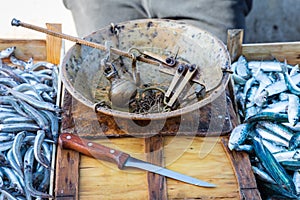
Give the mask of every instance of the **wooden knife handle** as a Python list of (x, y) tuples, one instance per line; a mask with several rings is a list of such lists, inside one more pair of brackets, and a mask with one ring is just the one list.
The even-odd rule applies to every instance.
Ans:
[(59, 137), (59, 144), (62, 148), (75, 150), (87, 156), (117, 164), (119, 169), (123, 168), (127, 160), (130, 156), (129, 154), (110, 148), (94, 142), (89, 141), (78, 136), (74, 134), (66, 133), (61, 133)]

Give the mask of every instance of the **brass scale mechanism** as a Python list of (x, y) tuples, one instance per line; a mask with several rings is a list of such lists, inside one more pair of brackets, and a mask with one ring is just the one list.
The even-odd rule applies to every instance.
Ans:
[[(177, 54), (173, 56), (164, 56), (160, 55), (147, 51), (142, 51), (136, 48), (132, 48), (128, 51), (131, 52), (132, 58), (132, 77), (133, 81), (127, 79), (123, 79), (118, 73), (117, 67), (113, 63), (108, 61), (110, 57), (110, 47), (105, 43), (107, 49), (107, 53), (106, 58), (102, 59), (101, 66), (104, 70), (104, 74), (111, 84), (109, 95), (109, 99), (114, 106), (121, 107), (127, 107), (133, 100), (137, 98), (141, 98), (143, 93), (150, 90), (159, 92), (163, 93), (163, 99), (162, 101), (164, 106), (162, 112), (174, 110), (180, 105), (178, 101), (179, 96), (187, 89), (187, 85), (192, 79), (199, 69), (196, 64), (190, 64), (183, 62), (179, 62), (177, 59)], [(165, 92), (162, 88), (156, 87), (147, 87), (143, 89), (140, 85), (140, 77), (137, 69), (136, 61), (138, 57), (143, 57), (149, 59), (159, 62), (159, 68), (161, 69), (170, 67), (176, 70), (172, 80), (167, 90)], [(196, 82), (193, 83), (197, 84), (193, 93), (188, 92), (184, 95), (183, 99), (180, 103), (183, 105), (195, 99), (195, 98), (199, 99), (204, 98), (205, 94), (205, 86)], [(105, 106), (111, 107), (106, 104), (108, 103), (101, 102), (102, 106), (107, 105)]]

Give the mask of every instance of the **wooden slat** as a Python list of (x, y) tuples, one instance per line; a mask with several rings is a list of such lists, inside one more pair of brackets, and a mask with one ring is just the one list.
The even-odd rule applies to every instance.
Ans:
[[(147, 156), (147, 161), (153, 164), (155, 164), (159, 166), (164, 166), (164, 153), (163, 151), (164, 139), (161, 135), (157, 135), (151, 137), (145, 138), (145, 152)], [(163, 200), (167, 199), (167, 191), (166, 178), (157, 174), (150, 172), (147, 173), (148, 186), (148, 190), (149, 200), (155, 199), (159, 199)]]
[(228, 51), (230, 55), (231, 59), (231, 62), (233, 62), (237, 60), (240, 55), (241, 55), (242, 51), (243, 34), (243, 30), (241, 29), (229, 29), (227, 33), (227, 45)]
[(259, 193), (255, 177), (252, 171), (251, 164), (247, 153), (243, 152), (230, 151), (227, 144), (228, 144), (229, 137), (223, 137), (222, 140), (223, 147), (229, 158), (228, 160), (232, 161), (232, 164), (237, 176), (238, 181), (240, 190), (241, 198), (241, 199), (246, 200), (254, 199), (257, 200), (261, 199), (260, 193)]
[[(62, 149), (58, 146), (57, 151), (57, 156), (56, 179), (55, 199), (58, 200), (74, 200), (78, 199), (78, 171), (79, 162), (80, 158), (78, 152)], [(73, 169), (77, 169), (77, 170), (73, 170)]]
[[(235, 172), (240, 191), (240, 199), (246, 200), (255, 199), (259, 200), (261, 197), (257, 187), (256, 180), (251, 168), (251, 164), (247, 153), (243, 152), (230, 151), (227, 146), (228, 142), (228, 136), (222, 137), (222, 142), (224, 150), (228, 156), (228, 160), (231, 161), (232, 166)], [(244, 46), (242, 45), (243, 39), (243, 30), (240, 29), (228, 30), (228, 39), (227, 44), (232, 61), (233, 62), (237, 60), (239, 56), (243, 55)], [(228, 85), (228, 89), (229, 95), (232, 101), (235, 112), (236, 113), (238, 112), (233, 86), (234, 84), (231, 79)], [(239, 124), (240, 122), (238, 115), (231, 113), (233, 115), (232, 119), (232, 123), (235, 125)]]
[(44, 61), (47, 59), (46, 56), (46, 41), (44, 40), (39, 40), (35, 39), (31, 40), (13, 39), (0, 39), (0, 48), (1, 50), (6, 48), (8, 47), (15, 46), (17, 47), (15, 51), (15, 56), (20, 59), (24, 60), (28, 60), (29, 58), (33, 57), (35, 61)]
[[(117, 166), (108, 162), (98, 160), (82, 155), (80, 159), (80, 164), (79, 199), (82, 200), (109, 199), (143, 200), (148, 199), (147, 182), (147, 175), (145, 171), (132, 168), (127, 168), (124, 170), (119, 170)], [(98, 139), (93, 141), (112, 148), (126, 152), (139, 159), (145, 160), (144, 145), (144, 138), (107, 138), (105, 139)]]
[(284, 61), (286, 59), (289, 64), (299, 64), (300, 62), (300, 42), (287, 42), (283, 43), (263, 43), (247, 44), (243, 44), (242, 47), (242, 54), (249, 60), (265, 60), (276, 59), (280, 61)]
[(167, 137), (165, 140), (165, 163), (167, 168), (171, 169), (202, 180), (216, 184), (217, 188), (205, 188), (183, 183), (172, 179), (167, 179), (168, 193), (168, 198), (173, 199), (236, 199), (240, 198), (239, 190), (236, 176), (228, 159), (220, 143), (221, 141), (221, 137)]
[[(57, 48), (62, 46), (62, 39), (57, 37), (54, 37), (50, 35), (47, 35), (46, 38), (46, 43), (47, 61), (54, 64), (58, 65), (60, 62), (61, 57), (60, 59), (61, 51), (61, 48)], [(46, 23), (47, 29), (57, 32), (62, 32), (62, 25), (60, 24)]]
[[(60, 41), (55, 44), (52, 44), (47, 41), (51, 41), (53, 39), (52, 35), (51, 37), (47, 37), (46, 40), (47, 49), (48, 49), (51, 51), (60, 51), (62, 47), (61, 42), (61, 39), (59, 39)], [(49, 192), (52, 196), (53, 195), (54, 189), (54, 183), (55, 175), (54, 171), (51, 171), (50, 186)], [(52, 160), (51, 167), (54, 168), (55, 166), (57, 151), (56, 153), (57, 147), (56, 149), (56, 144), (54, 144), (52, 145), (53, 149), (52, 156)], [(61, 24), (54, 24), (48, 23), (47, 27), (50, 29), (52, 29), (56, 27), (61, 27)], [(53, 60), (53, 55), (49, 55), (47, 58), (47, 61), (50, 62)], [(62, 91), (58, 91), (59, 94)], [(55, 64), (60, 64), (58, 63), (52, 63)], [(57, 95), (60, 96), (60, 94)], [(56, 105), (59, 106), (59, 105), (60, 104)], [(58, 29), (57, 31), (59, 31)], [(60, 30), (61, 32), (61, 29)], [(60, 58), (60, 55), (59, 56)]]
[[(206, 188), (192, 185), (168, 178), (167, 179), (167, 195), (168, 199), (240, 199), (238, 184), (231, 163), (229, 162), (218, 137), (211, 137), (211, 139), (207, 139), (203, 137), (176, 137), (170, 136), (164, 138), (164, 157), (167, 168), (202, 180), (212, 182), (218, 186), (215, 188)], [(84, 156), (81, 156), (80, 165), (80, 174), (79, 199), (135, 199), (149, 199), (147, 176), (147, 172), (141, 170), (126, 168), (123, 170), (119, 170), (116, 165)], [(105, 139), (98, 139), (94, 141), (126, 152), (137, 158), (144, 160), (146, 156), (144, 152), (145, 144), (143, 138), (109, 138)], [(211, 147), (208, 152), (207, 149), (202, 149), (204, 144)]]
[[(235, 29), (231, 30), (228, 30), (227, 45), (228, 50), (231, 58), (231, 62), (233, 62), (237, 60), (242, 54), (243, 33), (243, 30), (241, 29)], [(236, 100), (234, 93), (234, 86), (233, 79), (230, 79), (229, 83), (228, 83), (227, 87), (229, 94), (230, 100), (231, 98), (232, 105), (236, 113), (238, 113), (238, 108)], [(239, 116), (237, 115), (235, 119), (236, 119), (239, 124), (240, 121)]]
[[(79, 168), (80, 156), (78, 152), (62, 149), (59, 145), (57, 148), (56, 178), (55, 185), (55, 200), (77, 200), (79, 191), (78, 186), (79, 188)], [(63, 111), (62, 118), (61, 131), (66, 132), (70, 132), (74, 133), (74, 124), (73, 119), (71, 114), (72, 103), (71, 105), (72, 98), (69, 93), (65, 91), (63, 102), (63, 107), (64, 113)]]

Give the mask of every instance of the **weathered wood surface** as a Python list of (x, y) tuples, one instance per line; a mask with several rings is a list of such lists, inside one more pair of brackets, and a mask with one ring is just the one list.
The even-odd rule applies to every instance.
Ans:
[[(171, 179), (167, 178), (167, 195), (168, 199), (195, 199), (199, 198), (208, 199), (239, 199), (240, 197), (238, 185), (235, 174), (229, 161), (222, 147), (220, 138), (216, 137), (209, 137), (210, 139), (203, 137), (168, 136), (164, 138), (164, 161), (167, 168), (207, 181), (217, 184), (217, 188), (206, 188), (195, 186)], [(134, 169), (119, 170), (115, 165), (84, 156), (81, 156), (80, 166), (79, 199), (151, 199), (148, 192), (148, 187), (147, 172)], [(135, 157), (145, 160), (147, 156), (144, 152), (145, 146), (144, 138), (111, 138), (109, 139), (99, 139), (93, 141), (122, 150), (131, 154)], [(211, 147), (205, 149), (203, 147)], [(155, 194), (159, 194), (157, 190)]]
[[(237, 178), (237, 182), (239, 183), (240, 195), (240, 199), (246, 200), (250, 200), (254, 199), (257, 200), (261, 199), (260, 192), (259, 194), (258, 188), (255, 177), (252, 171), (251, 165), (248, 154), (243, 152), (230, 151), (227, 146), (229, 137), (222, 137), (223, 147), (228, 156), (228, 158), (231, 162)], [(229, 52), (230, 53), (232, 62), (236, 61), (239, 57), (239, 56), (243, 55), (243, 30), (241, 29), (228, 30), (228, 39), (227, 44)], [(237, 114), (238, 110), (234, 93), (233, 81), (231, 80), (228, 85), (228, 91), (232, 101), (232, 105), (235, 111), (231, 114), (233, 115), (231, 118), (234, 126), (240, 124), (240, 120)]]
[[(46, 44), (47, 53), (50, 52), (62, 51), (61, 50), (62, 46), (61, 43), (61, 39), (54, 38), (53, 36), (49, 36), (51, 37), (46, 37), (46, 41), (45, 46)], [(51, 171), (50, 178), (49, 194), (53, 195), (55, 186), (55, 171)], [(56, 161), (57, 149), (56, 144), (51, 145), (53, 149), (52, 153), (52, 157), (51, 168), (54, 169), (56, 165)], [(62, 27), (61, 24), (57, 24), (49, 23), (48, 22), (47, 27), (50, 30), (55, 30), (60, 32), (62, 31)], [(54, 59), (53, 54), (49, 54), (46, 59), (47, 62), (51, 62), (56, 65), (60, 64), (58, 63), (60, 62), (54, 62)], [(57, 99), (57, 106), (59, 106), (59, 99)], [(58, 90), (58, 96), (60, 96), (60, 90)], [(53, 41), (54, 39), (54, 42), (50, 42)]]
[[(165, 166), (164, 159), (164, 139), (162, 135), (158, 135), (146, 138), (145, 139), (145, 152), (147, 156), (146, 157), (147, 161), (153, 164), (164, 167)], [(167, 199), (167, 190), (166, 177), (150, 172), (147, 172), (148, 187), (148, 191), (149, 199)]]
[[(71, 150), (67, 150), (63, 149), (59, 146), (57, 148), (56, 170), (55, 193), (55, 199), (60, 200), (74, 200), (78, 199), (79, 188), (79, 167), (80, 157), (79, 153)], [(70, 132), (74, 133), (74, 124), (72, 118), (71, 111), (71, 107), (72, 103), (71, 102), (72, 98), (68, 92), (65, 92), (63, 102), (63, 108), (64, 112), (62, 114), (62, 119), (61, 130), (65, 132)]]
[[(60, 60), (64, 58), (60, 58), (61, 56), (61, 48), (56, 48), (58, 47), (62, 47), (62, 39), (60, 38), (49, 35), (46, 35), (46, 51), (47, 55), (46, 55), (48, 63), (49, 62), (57, 65), (60, 64)], [(46, 25), (47, 29), (53, 31), (61, 33), (62, 31), (62, 25), (60, 24), (46, 23)]]
[(15, 46), (16, 46), (15, 55), (18, 58), (23, 60), (27, 60), (32, 57), (33, 57), (35, 61), (46, 61), (47, 59), (46, 44), (46, 40), (38, 39), (31, 39), (33, 40), (27, 39), (0, 39), (0, 49), (4, 49), (8, 47)]
[(242, 29), (229, 29), (227, 33), (227, 46), (230, 57), (232, 62), (236, 61), (241, 54), (242, 54), (242, 46), (244, 33)]
[(228, 144), (228, 137), (223, 137), (222, 139), (224, 150), (227, 154), (229, 156), (229, 160), (232, 161), (232, 164), (238, 179), (239, 187), (240, 189), (241, 199), (254, 199), (258, 200), (261, 199), (260, 192), (259, 194), (258, 188), (255, 177), (252, 171), (251, 164), (249, 159), (247, 153), (243, 152), (230, 151), (227, 144)]
[[(122, 198), (131, 199), (152, 199), (156, 197), (161, 197), (161, 199), (207, 198), (218, 199), (239, 199), (240, 195), (237, 181), (235, 173), (229, 160), (224, 151), (219, 137), (213, 137), (173, 136), (163, 137), (161, 135), (145, 138), (140, 138), (126, 137), (122, 138), (108, 137), (93, 140), (108, 146), (120, 149), (131, 154), (138, 158), (161, 165), (166, 165), (166, 167), (216, 184), (220, 186), (211, 193), (211, 189), (194, 186), (153, 174), (138, 170), (132, 169), (121, 171), (114, 165), (83, 156), (80, 156), (79, 161), (75, 163), (68, 161), (79, 154), (69, 154), (69, 158), (66, 154), (58, 154), (58, 160), (62, 160), (66, 159), (65, 165), (69, 162), (69, 167), (64, 167), (73, 173), (65, 174), (63, 170), (57, 170), (59, 176), (64, 177), (70, 180), (69, 189), (64, 188), (65, 193), (69, 191), (68, 195), (60, 194), (60, 198), (74, 197), (78, 191), (78, 199), (118, 199)], [(64, 100), (64, 114), (62, 124), (62, 131), (77, 133), (78, 129), (86, 129), (87, 132), (99, 127), (96, 122), (86, 121), (86, 127), (77, 127), (78, 120), (86, 120), (86, 117), (92, 119), (90, 114), (81, 109), (77, 110), (76, 117), (80, 114), (84, 119), (74, 118), (74, 107), (78, 107), (78, 103), (66, 92)], [(232, 106), (228, 106), (229, 114), (228, 115), (230, 122), (235, 116)], [(72, 186), (79, 178), (78, 187)]]
[(135, 122), (131, 120), (119, 119), (115, 117), (106, 115), (96, 114), (93, 110), (74, 99), (72, 101), (72, 113), (77, 129), (77, 135), (88, 138), (113, 137), (126, 137), (130, 136), (139, 137), (147, 137), (153, 134), (153, 131), (157, 130), (154, 134), (158, 132), (163, 135), (170, 136), (179, 134), (184, 135), (211, 136), (227, 135), (233, 128), (229, 115), (230, 116), (231, 109), (227, 106), (231, 104), (231, 100), (228, 96), (228, 94), (224, 92), (214, 101), (206, 106), (187, 115), (179, 117), (170, 118), (165, 121), (151, 121), (152, 125), (147, 127), (147, 123), (141, 126), (141, 122)]
[(289, 64), (299, 64), (300, 62), (300, 42), (287, 42), (283, 43), (263, 43), (247, 44), (243, 44), (242, 47), (242, 55), (246, 55), (244, 56), (249, 60), (272, 60), (276, 59), (280, 61), (284, 61), (286, 59)]

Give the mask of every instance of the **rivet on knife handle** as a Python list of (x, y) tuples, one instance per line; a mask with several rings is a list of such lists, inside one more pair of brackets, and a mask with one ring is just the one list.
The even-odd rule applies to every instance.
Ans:
[(130, 156), (129, 154), (98, 144), (81, 138), (78, 136), (74, 134), (66, 133), (61, 133), (59, 139), (59, 144), (64, 148), (71, 149), (79, 152), (85, 155), (98, 159), (110, 162), (117, 164), (119, 169), (123, 169), (125, 163)]

